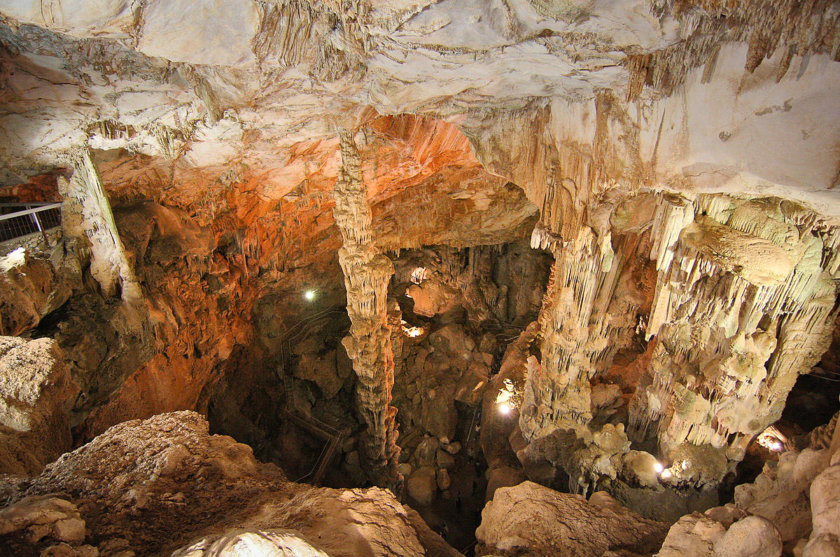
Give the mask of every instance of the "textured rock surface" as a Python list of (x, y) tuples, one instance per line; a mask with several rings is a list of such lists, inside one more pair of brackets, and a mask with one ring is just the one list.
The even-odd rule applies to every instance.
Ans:
[[(82, 389), (70, 419), (85, 440), (124, 420), (185, 408), (209, 411), (277, 455), (302, 444), (303, 436), (270, 437), (288, 422), (282, 411), (332, 417), (355, 432), (342, 446), (344, 470), (359, 483), (363, 468), (382, 486), (398, 484), (395, 406), (400, 406), (415, 443), (427, 432), (445, 445), (468, 427), (461, 414), (484, 404), (486, 452), (496, 480), (522, 472), (548, 483), (568, 479), (573, 491), (630, 487), (654, 495), (697, 487), (712, 489), (733, 470), (756, 435), (778, 419), (796, 377), (809, 372), (827, 347), (837, 314), (840, 110), (840, 13), (834, 0), (621, 0), (610, 2), (523, 0), (297, 0), (15, 1), (0, 5), (0, 182), (17, 190), (36, 174), (54, 175), (64, 202), (64, 246), (47, 257), (32, 253), (0, 274), (0, 325), (9, 333), (51, 336), (64, 350), (67, 365)], [(490, 417), (490, 380), (505, 342), (533, 319), (539, 264), (507, 270), (528, 280), (490, 280), (489, 245), (524, 239), (533, 228), (532, 247), (555, 257), (539, 316), (539, 347), (523, 346), (492, 389), (517, 401), (510, 423)], [(763, 495), (742, 506), (774, 523), (786, 544), (805, 538), (808, 481), (823, 464), (805, 451), (763, 474)], [(399, 249), (438, 245), (470, 249), (467, 266), (406, 288), (418, 301), (410, 328), (387, 295)], [(289, 357), (290, 348), (336, 307), (346, 308), (352, 325), (344, 345), (357, 374), (345, 381), (328, 344)], [(411, 458), (413, 474), (423, 466), (427, 492), (456, 492), (452, 463), (417, 449)], [(19, 462), (27, 451), (20, 435), (4, 444)], [(356, 392), (357, 417), (346, 410), (351, 389)], [(826, 534), (810, 543), (823, 549), (833, 543)]]
[(593, 504), (578, 495), (560, 493), (530, 482), (525, 482), (515, 487), (497, 489), (494, 497), (482, 513), (482, 522), (477, 532), (481, 555), (567, 555), (572, 556), (601, 555), (611, 550), (625, 550), (643, 554), (655, 551), (661, 544), (666, 532), (666, 525), (645, 519), (619, 506), (610, 508)]
[(61, 307), (81, 285), (81, 265), (77, 258), (64, 256), (66, 247), (63, 238), (58, 234), (49, 234), (51, 245), (47, 246), (43, 244), (40, 237), (33, 238), (27, 245), (16, 247), (11, 251), (0, 256), (0, 335), (18, 335), (34, 327), (49, 313)]
[[(288, 482), (275, 466), (257, 463), (250, 449), (228, 437), (207, 435), (207, 421), (193, 412), (177, 412), (115, 426), (91, 442), (51, 463), (41, 475), (28, 481), (2, 513), (0, 527), (20, 529), (34, 520), (14, 518), (31, 515), (32, 501), (53, 505), (53, 499), (31, 499), (35, 496), (57, 492), (65, 493), (73, 503), (59, 501), (54, 504), (70, 513), (67, 520), (81, 518), (81, 538), (87, 525), (89, 539), (118, 546), (117, 538), (127, 540), (123, 548), (143, 554), (171, 551), (205, 537), (211, 544), (231, 528), (243, 528), (251, 532), (291, 529), (306, 543), (328, 555), (392, 555), (419, 556), (427, 553), (423, 542), (446, 545), (413, 515), (409, 515), (390, 493), (381, 489), (343, 490), (320, 489)], [(82, 541), (74, 534), (73, 543)]]
[(371, 211), (367, 201), (367, 192), (361, 173), (359, 153), (351, 133), (341, 133), (341, 167), (334, 194), (336, 202), (334, 214), (343, 239), (342, 247), (339, 251), (339, 261), (344, 271), (348, 313), (351, 320), (350, 335), (342, 341), (358, 378), (356, 390), (358, 409), (367, 428), (363, 445), (363, 452), (371, 480), (380, 485), (395, 488), (400, 476), (396, 468), (399, 450), (396, 444), (397, 431), (395, 425), (396, 408), (390, 406), (394, 377), (393, 351), (391, 345), (391, 332), (388, 322), (387, 289), (393, 270), (393, 263), (375, 248), (371, 232)]
[(68, 413), (78, 393), (78, 387), (72, 379), (64, 360), (63, 354), (56, 342), (50, 339), (24, 340), (18, 337), (0, 337), (0, 438), (3, 442), (0, 452), (0, 473), (37, 473), (48, 462), (56, 458), (71, 447), (72, 441)]

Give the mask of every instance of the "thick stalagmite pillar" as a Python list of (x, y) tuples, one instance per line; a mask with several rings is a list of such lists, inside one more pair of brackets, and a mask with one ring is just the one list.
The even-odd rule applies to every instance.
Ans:
[(366, 187), (362, 180), (359, 155), (351, 133), (343, 132), (340, 137), (342, 162), (334, 194), (336, 205), (334, 211), (336, 222), (342, 235), (343, 245), (339, 252), (339, 261), (344, 273), (347, 299), (347, 308), (351, 323), (350, 335), (344, 338), (343, 342), (357, 376), (356, 396), (358, 409), (368, 428), (362, 439), (362, 453), (368, 467), (368, 475), (372, 482), (383, 487), (395, 488), (399, 480), (397, 469), (398, 448), (396, 444), (395, 408), (390, 406), (394, 376), (394, 365), (387, 307), (387, 289), (390, 278), (394, 271), (392, 262), (375, 247), (371, 234), (371, 211), (366, 198)]
[(86, 147), (72, 157), (74, 172), (69, 181), (61, 180), (60, 185), (65, 201), (62, 209), (65, 233), (70, 236), (83, 236), (87, 238), (91, 258), (90, 271), (107, 297), (119, 292), (124, 301), (131, 304), (138, 303), (142, 298), (140, 287), (119, 236), (110, 205), (97, 170)]

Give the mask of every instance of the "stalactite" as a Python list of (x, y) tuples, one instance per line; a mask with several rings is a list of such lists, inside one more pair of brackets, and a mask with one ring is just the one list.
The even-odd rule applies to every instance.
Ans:
[[(630, 404), (629, 433), (639, 440), (656, 435), (661, 455), (667, 459), (682, 451), (708, 447), (727, 457), (731, 466), (741, 459), (751, 439), (780, 417), (786, 398), (798, 375), (809, 372), (827, 348), (835, 315), (838, 234), (837, 230), (800, 205), (774, 198), (745, 200), (722, 195), (699, 195), (692, 199), (670, 194), (657, 194), (647, 253), (657, 276), (646, 333), (647, 339), (656, 338), (649, 365)], [(541, 312), (542, 360), (529, 374), (520, 428), (531, 444), (561, 432), (573, 432), (578, 443), (561, 448), (553, 460), (574, 477), (589, 479), (612, 472), (608, 466), (596, 475), (592, 468), (598, 460), (590, 407), (591, 380), (609, 365), (615, 353), (615, 337), (624, 328), (635, 325), (609, 311), (611, 302), (618, 296), (617, 284), (627, 261), (632, 259), (639, 244), (612, 241), (583, 226), (574, 240), (563, 242), (539, 226), (531, 236), (532, 247), (553, 247), (556, 258)], [(707, 483), (721, 480), (726, 466), (697, 472)], [(608, 454), (620, 444), (622, 430)]]
[(815, 227), (817, 216), (799, 206), (775, 199), (742, 200), (722, 195), (701, 195), (694, 201), (664, 196), (660, 197), (655, 226), (656, 241), (651, 256), (659, 273), (647, 335), (658, 339), (648, 374), (631, 405), (630, 432), (643, 439), (655, 422), (660, 449), (667, 457), (684, 445), (708, 445), (724, 451), (732, 463), (739, 461), (752, 438), (780, 417), (787, 395), (799, 374), (808, 373), (827, 347), (835, 312), (835, 227)]
[(123, 300), (130, 306), (139, 306), (143, 298), (142, 292), (119, 235), (109, 202), (97, 170), (87, 149), (83, 149), (72, 157), (74, 171), (70, 180), (60, 180), (60, 187), (65, 200), (63, 210), (65, 214), (69, 212), (74, 214), (74, 218), (69, 219), (78, 222), (78, 230), (67, 230), (69, 236), (84, 236), (90, 247), (91, 260), (90, 271), (107, 297), (119, 291)]
[(397, 465), (399, 450), (396, 444), (397, 434), (395, 423), (396, 408), (390, 406), (394, 374), (394, 363), (387, 303), (387, 288), (394, 271), (392, 262), (376, 248), (373, 242), (371, 228), (371, 211), (367, 199), (367, 191), (361, 175), (360, 157), (352, 136), (349, 132), (342, 132), (340, 137), (341, 165), (334, 193), (335, 201), (334, 215), (344, 243), (339, 251), (339, 262), (344, 272), (348, 311), (351, 321), (350, 333), (343, 342), (357, 376), (356, 398), (359, 412), (367, 427), (362, 442), (363, 453), (368, 465), (371, 481), (383, 487), (396, 488), (399, 480)]

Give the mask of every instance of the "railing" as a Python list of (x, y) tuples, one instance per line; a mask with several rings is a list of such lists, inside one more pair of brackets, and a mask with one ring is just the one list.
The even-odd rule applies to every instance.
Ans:
[(0, 203), (0, 242), (3, 242), (40, 232), (46, 241), (46, 231), (50, 229), (61, 225), (61, 203)]

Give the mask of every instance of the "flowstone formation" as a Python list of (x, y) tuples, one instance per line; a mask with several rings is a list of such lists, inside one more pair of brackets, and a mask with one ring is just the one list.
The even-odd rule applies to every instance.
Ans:
[[(702, 196), (693, 203), (662, 198), (661, 235), (656, 237), (657, 290), (646, 334), (658, 336), (647, 375), (641, 379), (630, 422), (642, 435), (649, 429), (655, 429), (662, 452), (675, 463), (675, 477), (692, 481), (712, 481), (724, 471), (703, 468), (703, 459), (690, 458), (697, 447), (713, 447), (731, 461), (741, 460), (750, 440), (780, 418), (787, 395), (800, 373), (809, 373), (829, 346), (836, 310), (838, 267), (838, 230), (799, 205), (777, 199), (738, 200), (725, 197)], [(684, 453), (689, 465), (677, 462)]]
[[(810, 372), (829, 345), (836, 315), (837, 228), (798, 204), (775, 198), (742, 199), (717, 195), (683, 196), (643, 194), (616, 207), (602, 232), (611, 242), (604, 244), (588, 226), (568, 243), (539, 228), (532, 239), (533, 245), (555, 249), (556, 259), (541, 315), (542, 359), (530, 367), (520, 426), (531, 448), (565, 469), (575, 483), (585, 488), (603, 479), (614, 479), (639, 466), (639, 457), (629, 450), (631, 440), (643, 444), (655, 438), (655, 456), (665, 462), (667, 484), (716, 485), (743, 457), (749, 442), (780, 418), (786, 398), (798, 375)], [(628, 368), (613, 365), (617, 353), (633, 336), (652, 340), (644, 349), (644, 367), (634, 383), (627, 422), (598, 424), (593, 383), (620, 383)], [(630, 282), (635, 258), (648, 257), (647, 285)]]

